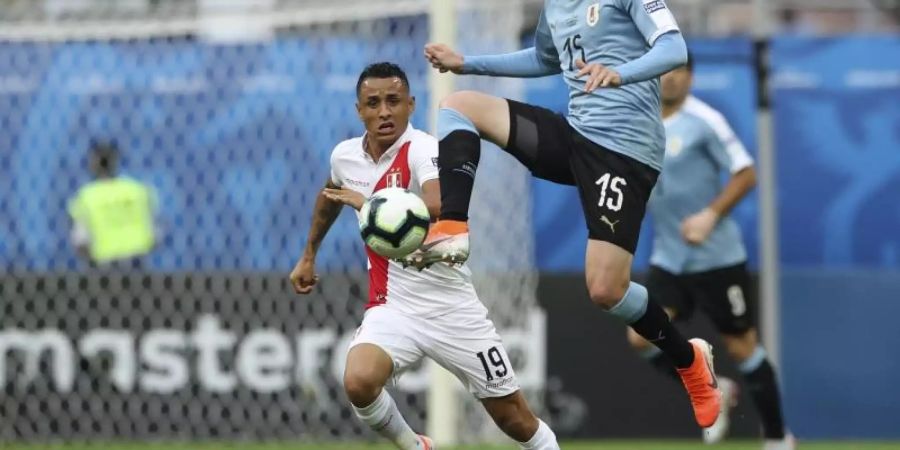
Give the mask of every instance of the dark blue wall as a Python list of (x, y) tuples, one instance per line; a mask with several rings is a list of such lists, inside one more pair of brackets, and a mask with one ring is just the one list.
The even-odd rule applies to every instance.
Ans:
[(799, 433), (820, 437), (864, 436), (900, 438), (900, 386), (897, 374), (900, 369), (900, 329), (896, 321), (900, 314), (900, 38), (887, 36), (822, 39), (783, 37), (772, 41), (772, 97), (777, 155), (782, 273), (782, 320), (784, 375), (788, 414)]

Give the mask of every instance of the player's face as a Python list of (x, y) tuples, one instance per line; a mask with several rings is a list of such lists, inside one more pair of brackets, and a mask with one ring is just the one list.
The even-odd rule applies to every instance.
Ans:
[(367, 133), (382, 145), (390, 146), (399, 138), (406, 129), (409, 119), (415, 108), (415, 100), (410, 94), (407, 88), (399, 78), (366, 78), (360, 86), (357, 105), (358, 113), (365, 126)]
[(665, 74), (661, 78), (661, 99), (664, 104), (677, 104), (683, 101), (689, 93), (692, 80), (692, 75), (691, 71), (684, 67), (680, 67)]

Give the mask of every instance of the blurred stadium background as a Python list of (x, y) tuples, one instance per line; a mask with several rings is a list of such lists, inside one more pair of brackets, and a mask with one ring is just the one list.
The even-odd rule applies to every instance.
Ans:
[[(512, 80), (435, 77), (421, 58), (422, 45), (436, 36), (467, 53), (509, 51), (528, 44), (542, 2), (531, 0), (4, 0), (0, 2), (0, 416), (0, 448), (155, 448), (146, 441), (178, 441), (185, 448), (353, 449), (377, 440), (351, 415), (339, 383), (348, 337), (360, 320), (365, 292), (365, 262), (352, 215), (346, 211), (326, 240), (318, 260), (323, 282), (311, 298), (295, 298), (285, 280), (302, 248), (315, 195), (327, 176), (328, 157), (335, 142), (362, 133), (353, 107), (356, 76), (366, 63), (391, 59), (407, 71), (419, 106), (412, 123), (428, 130), (433, 101), (448, 89), (473, 88), (565, 111), (565, 91), (560, 79)], [(734, 213), (744, 230), (758, 280), (764, 338), (780, 367), (789, 426), (802, 441), (822, 441), (806, 448), (900, 448), (900, 326), (900, 132), (900, 2), (893, 0), (669, 0), (697, 61), (696, 94), (723, 112), (761, 165), (761, 188)], [(698, 448), (685, 396), (645, 367), (626, 346), (622, 327), (589, 306), (581, 275), (585, 232), (575, 190), (534, 180), (501, 152), (488, 151), (477, 184), (473, 221), (477, 242), (471, 262), (481, 294), (501, 328), (524, 389), (564, 440), (602, 440), (566, 448)], [(97, 141), (115, 142), (121, 151), (121, 172), (152, 187), (157, 196), (157, 246), (137, 264), (88, 265), (70, 243), (69, 199), (90, 179), (87, 151)], [(459, 444), (505, 443), (474, 402), (426, 365), (403, 378), (395, 395), (413, 425)], [(758, 422), (745, 397), (735, 415), (733, 436), (749, 440), (758, 435)], [(646, 268), (650, 233), (647, 227), (636, 260), (637, 273)], [(681, 439), (669, 444), (603, 439)], [(738, 442), (722, 449), (759, 448), (753, 441)], [(698, 320), (693, 330), (710, 332), (709, 324)]]

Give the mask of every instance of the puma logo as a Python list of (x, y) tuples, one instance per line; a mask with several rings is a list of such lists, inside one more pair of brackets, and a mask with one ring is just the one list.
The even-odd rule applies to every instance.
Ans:
[(601, 222), (602, 222), (608, 225), (613, 233), (615, 233), (615, 225), (619, 223), (620, 221), (621, 220), (617, 220), (614, 222), (610, 221), (604, 214), (600, 218)]

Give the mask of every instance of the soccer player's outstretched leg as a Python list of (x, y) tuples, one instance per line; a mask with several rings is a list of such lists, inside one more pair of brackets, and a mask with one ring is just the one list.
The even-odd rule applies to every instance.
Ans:
[[(772, 366), (758, 340), (753, 300), (745, 295), (750, 282), (746, 267), (747, 253), (743, 244), (739, 227), (727, 214), (754, 187), (756, 178), (752, 159), (723, 116), (707, 104), (689, 94), (692, 81), (693, 66), (689, 59), (687, 66), (671, 71), (662, 77), (662, 100), (668, 147), (664, 160), (664, 169), (649, 203), (655, 229), (647, 287), (651, 295), (659, 301), (674, 321), (687, 320), (697, 308), (708, 316), (720, 332), (728, 352), (736, 361), (760, 418), (766, 450), (789, 450), (794, 448), (793, 438), (785, 430), (778, 383)], [(737, 398), (737, 383), (726, 379), (719, 379), (723, 397), (719, 419), (704, 431), (703, 438), (708, 443), (718, 442), (726, 436), (729, 428), (729, 413)], [(674, 375), (670, 361), (637, 333), (629, 331), (629, 340), (638, 351), (664, 372)], [(730, 176), (728, 183), (721, 187), (720, 174), (727, 172)]]
[(543, 108), (473, 92), (458, 92), (444, 99), (438, 117), (439, 160), (442, 201), (440, 220), (433, 228), (422, 247), (406, 261), (423, 267), (436, 262), (459, 263), (468, 256), (468, 208), (478, 164), (481, 138), (493, 142), (518, 159), (538, 177), (559, 183), (577, 186), (589, 230), (585, 274), (591, 300), (626, 323), (666, 354), (674, 363), (690, 397), (697, 422), (704, 427), (711, 426), (719, 414), (720, 398), (709, 344), (700, 339), (686, 340), (672, 325), (667, 315), (642, 285), (630, 281), (631, 266), (646, 203), (661, 168), (665, 138), (660, 114), (659, 75), (686, 63), (686, 45), (672, 15), (663, 1), (619, 0), (602, 4), (591, 1), (547, 0), (538, 23), (534, 47), (508, 54), (483, 56), (462, 56), (443, 44), (427, 44), (424, 57), (438, 70), (464, 74), (521, 77), (533, 77), (562, 73), (569, 89), (569, 114), (567, 118)]
[[(359, 419), (401, 450), (434, 450), (434, 443), (427, 437), (416, 434), (403, 418), (385, 386), (423, 358), (428, 357), (453, 373), (482, 404), (499, 428), (526, 450), (560, 450), (555, 435), (548, 426), (534, 415), (519, 388), (512, 366), (501, 339), (473, 287), (470, 270), (463, 264), (453, 267), (441, 264), (421, 271), (384, 258), (366, 247), (369, 264), (369, 300), (363, 321), (350, 345), (344, 377), (345, 391)], [(438, 142), (431, 136), (413, 128), (409, 121), (415, 105), (405, 73), (393, 63), (379, 63), (368, 66), (357, 81), (357, 110), (366, 130), (365, 136), (341, 142), (333, 150), (330, 161), (331, 176), (316, 202), (306, 247), (290, 276), (293, 287), (298, 294), (310, 294), (318, 280), (315, 270), (316, 252), (344, 204), (359, 211), (367, 197), (384, 188), (405, 188), (421, 196), (433, 218), (439, 214), (441, 197), (437, 166)]]

